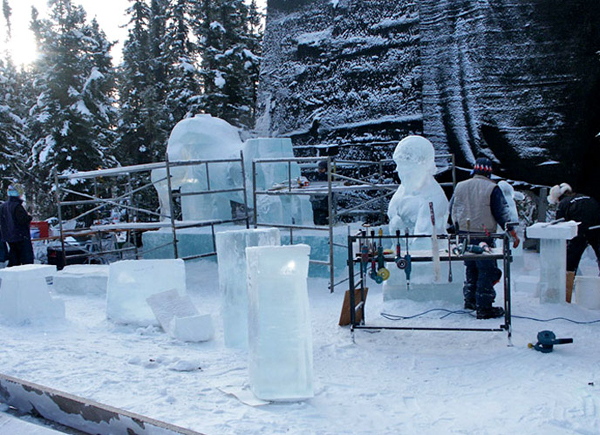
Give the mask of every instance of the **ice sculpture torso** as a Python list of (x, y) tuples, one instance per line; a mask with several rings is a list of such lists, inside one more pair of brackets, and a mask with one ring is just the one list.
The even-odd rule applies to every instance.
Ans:
[(420, 136), (408, 136), (399, 143), (394, 152), (393, 158), (397, 166), (397, 172), (402, 183), (393, 196), (388, 207), (389, 231), (393, 235), (398, 229), (402, 235), (408, 230), (409, 234), (432, 234), (433, 229), (429, 203), (433, 205), (437, 234), (445, 233), (445, 228), (448, 216), (448, 201), (443, 190), (434, 177), (436, 170), (433, 145), (426, 139)]

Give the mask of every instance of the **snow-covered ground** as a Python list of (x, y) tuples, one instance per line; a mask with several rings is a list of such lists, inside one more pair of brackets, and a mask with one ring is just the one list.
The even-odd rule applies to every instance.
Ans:
[[(55, 295), (66, 302), (66, 321), (55, 325), (0, 326), (0, 372), (208, 434), (397, 434), (401, 433), (438, 434), (600, 434), (600, 323), (578, 324), (564, 320), (543, 323), (517, 317), (522, 316), (544, 319), (563, 317), (581, 322), (600, 320), (600, 312), (565, 304), (540, 304), (531, 287), (513, 293), (513, 328), (512, 347), (505, 332), (356, 331), (354, 343), (348, 328), (337, 326), (343, 299), (342, 288), (330, 295), (325, 279), (309, 279), (314, 348), (315, 398), (301, 403), (279, 403), (252, 407), (221, 391), (228, 386), (241, 387), (248, 384), (247, 353), (225, 348), (219, 316), (219, 294), (216, 262), (206, 260), (186, 265), (188, 291), (200, 312), (214, 312), (217, 328), (216, 339), (195, 345), (170, 339), (159, 327), (140, 328), (118, 325), (106, 320), (106, 299), (101, 295)], [(462, 307), (433, 301), (424, 303), (406, 301), (383, 305), (381, 287), (369, 281), (366, 324), (459, 327), (498, 327), (500, 320), (476, 320), (472, 315), (435, 311), (413, 319), (393, 322), (380, 317), (380, 311), (409, 316), (435, 308), (460, 311)], [(543, 329), (553, 330), (559, 338), (572, 337), (575, 343), (558, 346), (548, 355), (527, 348)], [(537, 254), (527, 253), (525, 265), (512, 274), (536, 274)], [(598, 272), (588, 256), (583, 265), (593, 274)]]

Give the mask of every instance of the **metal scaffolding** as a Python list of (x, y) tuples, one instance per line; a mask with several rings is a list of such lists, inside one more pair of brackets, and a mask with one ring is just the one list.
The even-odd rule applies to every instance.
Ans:
[[(109, 262), (111, 258), (122, 259), (124, 254), (133, 252), (134, 258), (138, 259), (150, 251), (140, 251), (137, 236), (145, 231), (172, 228), (172, 242), (153, 248), (153, 250), (172, 245), (174, 258), (179, 258), (177, 231), (185, 228), (204, 227), (211, 227), (214, 248), (215, 226), (225, 224), (245, 221), (246, 229), (250, 225), (246, 191), (247, 193), (243, 153), (238, 159), (223, 159), (180, 161), (169, 161), (154, 163), (58, 175), (56, 170), (54, 177), (56, 198), (58, 209), (59, 238), (61, 247), (62, 265), (68, 264), (67, 259), (86, 258), (95, 260), (102, 263)], [(178, 220), (175, 210), (176, 202), (185, 196), (222, 194), (240, 192), (244, 202), (244, 211), (242, 215), (231, 219), (215, 219), (199, 221), (188, 221)], [(206, 175), (206, 190), (183, 193), (174, 189), (171, 183), (173, 167), (204, 166)], [(82, 206), (87, 209), (73, 215), (70, 220), (81, 222), (83, 218), (94, 216), (115, 208), (126, 210), (127, 222), (90, 225), (71, 229), (65, 228), (64, 211), (67, 207), (74, 209)], [(220, 163), (239, 164), (242, 185), (224, 189), (211, 189), (209, 166)], [(168, 188), (169, 210), (151, 210), (137, 205), (136, 196), (157, 184), (166, 181)], [(74, 255), (67, 255), (67, 244), (64, 240), (70, 236), (90, 236), (96, 240), (88, 246), (79, 247)], [(119, 232), (127, 232), (128, 242), (119, 247), (115, 244), (107, 249), (102, 239)], [(159, 180), (150, 181), (150, 172), (158, 169), (164, 169), (167, 175)], [(77, 186), (84, 184), (85, 179), (92, 182), (94, 194), (89, 194), (89, 182), (86, 186), (88, 191), (75, 190)], [(215, 251), (180, 258), (187, 260), (215, 255)], [(141, 175), (142, 180), (134, 189), (132, 179), (136, 175)], [(110, 178), (113, 182), (107, 183)]]
[[(336, 160), (332, 156), (324, 157), (277, 158), (254, 159), (252, 164), (254, 223), (255, 228), (259, 226), (283, 228), (289, 230), (290, 244), (293, 244), (293, 230), (316, 230), (328, 233), (329, 253), (327, 261), (311, 259), (311, 263), (329, 266), (329, 286), (330, 292), (334, 292), (334, 287), (348, 281), (347, 278), (335, 283), (334, 258), (334, 245), (345, 249), (346, 245), (334, 244), (333, 229), (342, 216), (347, 216), (355, 214), (379, 214), (379, 224), (384, 224), (386, 217), (386, 200), (396, 192), (398, 184), (384, 183), (384, 164), (393, 164), (393, 160), (371, 161), (347, 160)], [(270, 195), (274, 196), (291, 195), (322, 195), (327, 197), (327, 211), (328, 221), (327, 225), (305, 225), (285, 224), (273, 222), (261, 222), (258, 214), (257, 199), (258, 195)], [(257, 190), (256, 186), (257, 164), (286, 163), (288, 168), (288, 178), (285, 185), (263, 190)], [(307, 187), (292, 180), (292, 164), (314, 168), (319, 161), (327, 161), (327, 182), (319, 183), (310, 183)], [(340, 195), (358, 191), (372, 191), (376, 192), (371, 198), (355, 206), (345, 209), (338, 208), (338, 199)], [(356, 168), (358, 167), (375, 167), (376, 171), (371, 171), (368, 176), (359, 178), (342, 175), (338, 172), (344, 168)], [(454, 159), (454, 154), (445, 154), (436, 157), (448, 160), (452, 174), (452, 186), (456, 185), (456, 177)], [(365, 210), (364, 206), (379, 203), (379, 210)], [(377, 182), (369, 181), (376, 178)]]

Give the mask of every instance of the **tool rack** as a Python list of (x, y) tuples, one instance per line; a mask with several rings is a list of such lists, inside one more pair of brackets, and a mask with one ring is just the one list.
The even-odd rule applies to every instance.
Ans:
[[(511, 241), (507, 233), (485, 235), (485, 238), (490, 238), (496, 240), (503, 240), (503, 248), (495, 248), (490, 252), (479, 254), (467, 252), (456, 254), (439, 249), (439, 261), (458, 261), (487, 259), (492, 260), (502, 260), (503, 266), (504, 306), (505, 311), (504, 323), (495, 328), (444, 328), (401, 326), (381, 326), (365, 324), (365, 283), (367, 275), (363, 266), (365, 261), (372, 262), (377, 254), (377, 250), (369, 250), (368, 256), (365, 260), (365, 251), (362, 247), (372, 242), (380, 246), (387, 241), (395, 241), (399, 237), (405, 240), (409, 239), (424, 238), (431, 239), (433, 235), (382, 235), (368, 234), (364, 229), (357, 234), (348, 236), (348, 252), (350, 315), (351, 331), (353, 335), (355, 329), (381, 330), (385, 329), (394, 330), (425, 330), (448, 331), (474, 331), (497, 332), (507, 331), (509, 341), (511, 337), (511, 302), (510, 279), (510, 264), (512, 257), (510, 246)], [(411, 262), (433, 262), (433, 255), (431, 251), (413, 251), (410, 258)], [(378, 260), (395, 267), (396, 256), (387, 254), (383, 256), (383, 260)], [(439, 242), (443, 240), (447, 245), (449, 237), (452, 241), (456, 236), (444, 234), (436, 236)], [(355, 290), (360, 290), (360, 302), (356, 304)], [(362, 320), (358, 323), (357, 316), (358, 311), (362, 313)], [(460, 235), (459, 242), (464, 242), (468, 236)], [(355, 267), (358, 263), (360, 271), (355, 275)], [(353, 251), (356, 243), (359, 247), (358, 252)]]

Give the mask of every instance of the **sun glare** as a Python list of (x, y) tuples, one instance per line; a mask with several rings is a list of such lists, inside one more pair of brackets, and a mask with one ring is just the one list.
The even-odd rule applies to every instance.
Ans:
[(15, 65), (19, 66), (23, 65), (27, 66), (32, 64), (36, 59), (38, 55), (37, 48), (33, 36), (23, 35), (21, 38), (13, 39), (9, 45), (10, 54)]

